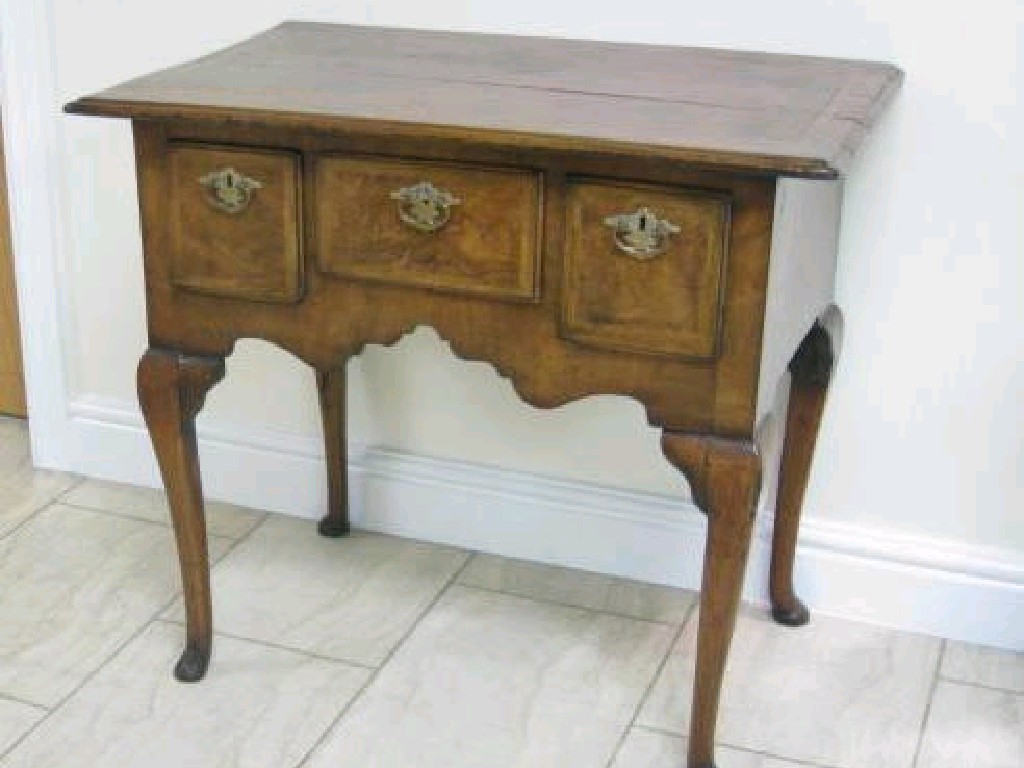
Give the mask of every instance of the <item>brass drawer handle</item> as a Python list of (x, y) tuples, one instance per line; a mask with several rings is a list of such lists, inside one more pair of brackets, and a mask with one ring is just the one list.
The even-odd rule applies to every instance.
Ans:
[(645, 260), (655, 257), (664, 250), (668, 237), (680, 232), (680, 227), (665, 219), (661, 219), (648, 207), (641, 207), (631, 214), (618, 214), (604, 218), (604, 224), (613, 229), (616, 246), (625, 253), (639, 260)]
[(437, 231), (449, 221), (452, 206), (460, 204), (461, 200), (445, 190), (437, 188), (428, 181), (422, 181), (412, 186), (406, 187), (390, 193), (390, 199), (400, 202), (399, 215), (401, 220), (418, 231), (429, 233)]
[(244, 211), (250, 203), (255, 190), (262, 188), (262, 183), (229, 167), (224, 169), (211, 172), (201, 177), (198, 182), (206, 189), (206, 201), (217, 209), (230, 214), (238, 214)]

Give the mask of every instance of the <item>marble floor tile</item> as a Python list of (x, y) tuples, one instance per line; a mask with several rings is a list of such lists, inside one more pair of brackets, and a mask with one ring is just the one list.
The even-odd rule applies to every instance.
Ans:
[(679, 624), (685, 621), (696, 601), (697, 594), (686, 590), (647, 584), (601, 574), (534, 563), (478, 553), (459, 577), (459, 583), (562, 604), (602, 611), (645, 620)]
[[(170, 516), (165, 493), (161, 490), (90, 479), (86, 479), (62, 498), (62, 502), (69, 505), (133, 517), (170, 525)], [(206, 500), (207, 533), (237, 540), (251, 531), (266, 517), (264, 513), (221, 502)]]
[[(379, 666), (470, 555), (462, 550), (405, 539), (357, 532), (346, 538), (332, 539), (319, 536), (313, 522), (272, 515), (213, 570), (214, 626), (222, 632), (368, 666)], [(179, 622), (184, 614), (179, 604), (167, 616)]]
[(940, 673), (944, 679), (987, 686), (1024, 694), (1024, 652), (1015, 652), (956, 642), (948, 640), (943, 656)]
[(176, 682), (169, 672), (180, 650), (178, 627), (157, 622), (131, 643), (8, 756), (3, 768), (94, 768), (102, 766), (121, 768), (290, 768), (296, 765), (368, 678), (369, 671), (249, 642), (217, 637), (214, 663), (206, 678), (196, 686)]
[[(47, 707), (55, 705), (170, 600), (178, 588), (178, 569), (171, 533), (166, 527), (56, 504), (47, 508), (0, 542), (0, 686), (0, 693)], [(218, 555), (227, 545), (224, 539), (211, 538), (211, 552)]]
[(605, 768), (672, 641), (672, 627), (454, 585), (442, 596), (312, 756), (304, 768), (479, 768)]
[(44, 709), (0, 697), (0, 759), (11, 746), (47, 713)]
[[(610, 768), (679, 768), (685, 765), (687, 741), (682, 737), (647, 730), (643, 728), (633, 728), (627, 736)], [(721, 746), (716, 749), (716, 758), (719, 768), (806, 768), (806, 764), (800, 764), (746, 751)]]
[(1024, 768), (1024, 695), (942, 681), (936, 688), (916, 768)]
[[(938, 661), (941, 640), (815, 615), (808, 626), (796, 630), (778, 626), (760, 611), (742, 610), (732, 647), (719, 716), (718, 740), (735, 747), (838, 768), (910, 768)], [(637, 720), (640, 725), (685, 734), (688, 728), (697, 624), (697, 615), (689, 622)]]
[(32, 467), (27, 424), (24, 420), (0, 417), (0, 537), (8, 533), (32, 514), (46, 505), (80, 480), (72, 474), (36, 469)]

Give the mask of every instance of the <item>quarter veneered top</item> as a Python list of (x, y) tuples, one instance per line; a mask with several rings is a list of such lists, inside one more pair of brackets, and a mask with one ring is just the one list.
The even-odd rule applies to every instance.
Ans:
[(103, 116), (160, 119), (206, 119), (427, 136), (551, 149), (637, 153), (767, 173), (829, 177), (841, 173), (903, 76), (897, 68), (883, 63), (721, 50), (289, 22), (212, 55), (133, 80), (68, 105), (68, 112)]

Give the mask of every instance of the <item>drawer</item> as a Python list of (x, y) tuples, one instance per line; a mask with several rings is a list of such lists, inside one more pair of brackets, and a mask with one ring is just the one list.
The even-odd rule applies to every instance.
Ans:
[(316, 164), (316, 222), (320, 269), (328, 275), (521, 301), (535, 301), (538, 295), (541, 179), (537, 172), (375, 158), (321, 157)]
[(587, 179), (573, 179), (568, 190), (563, 290), (561, 301), (561, 333), (565, 338), (600, 348), (699, 359), (714, 359), (717, 355), (731, 202), (726, 195), (697, 190), (626, 184)]
[(169, 150), (171, 279), (180, 288), (206, 294), (235, 297), (256, 301), (291, 302), (300, 299), (301, 275), (301, 217), (300, 162), (297, 153), (181, 144), (172, 144)]

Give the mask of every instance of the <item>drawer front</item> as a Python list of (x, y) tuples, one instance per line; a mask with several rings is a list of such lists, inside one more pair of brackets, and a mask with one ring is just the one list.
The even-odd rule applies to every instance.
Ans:
[(538, 264), (541, 200), (540, 174), (530, 171), (479, 168), (440, 163), (395, 161), (376, 158), (321, 157), (316, 163), (316, 220), (320, 269), (331, 275), (529, 302), (538, 298)]
[(301, 297), (300, 162), (297, 154), (282, 151), (250, 150), (173, 143), (169, 149), (170, 185), (170, 240), (172, 251), (172, 283), (181, 288), (206, 294), (236, 297), (253, 301), (294, 302)]
[(569, 339), (600, 348), (710, 360), (717, 356), (730, 209), (727, 196), (703, 191), (577, 179), (570, 182), (568, 194), (564, 277), (561, 310), (562, 335)]

